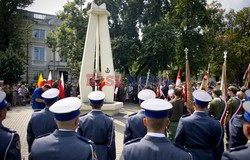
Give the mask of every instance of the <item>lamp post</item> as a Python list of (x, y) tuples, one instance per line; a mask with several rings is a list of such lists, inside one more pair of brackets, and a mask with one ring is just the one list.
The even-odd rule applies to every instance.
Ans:
[(56, 73), (55, 66), (55, 57), (56, 45), (56, 41), (54, 37), (53, 37), (52, 41), (53, 39), (52, 53), (53, 51), (53, 80), (55, 83), (56, 79), (56, 77), (55, 74), (56, 76), (55, 71)]

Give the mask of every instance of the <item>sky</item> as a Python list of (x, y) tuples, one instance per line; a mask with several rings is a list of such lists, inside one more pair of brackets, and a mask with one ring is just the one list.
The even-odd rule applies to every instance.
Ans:
[[(30, 6), (26, 8), (26, 10), (43, 13), (52, 14), (56, 14), (59, 10), (63, 10), (63, 5), (69, 1), (73, 1), (71, 0), (34, 0), (34, 3)], [(237, 11), (243, 8), (244, 7), (250, 7), (250, 0), (217, 0), (222, 4), (222, 8), (227, 9), (225, 10), (229, 11), (231, 7), (232, 8)], [(213, 1), (211, 0), (207, 0), (208, 3), (210, 3)], [(92, 0), (87, 0), (88, 2), (92, 2)]]

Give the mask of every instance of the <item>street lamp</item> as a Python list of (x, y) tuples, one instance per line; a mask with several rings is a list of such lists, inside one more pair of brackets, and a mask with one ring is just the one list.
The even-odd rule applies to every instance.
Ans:
[(56, 73), (55, 66), (55, 58), (56, 44), (56, 40), (53, 36), (52, 41), (52, 45), (53, 59), (53, 78), (55, 83), (56, 79), (55, 76), (56, 78), (55, 74), (56, 76), (55, 71)]

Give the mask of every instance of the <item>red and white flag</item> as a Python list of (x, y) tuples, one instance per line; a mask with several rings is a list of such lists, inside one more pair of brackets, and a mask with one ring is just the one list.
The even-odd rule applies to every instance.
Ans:
[(181, 89), (181, 70), (179, 68), (176, 81), (176, 87), (180, 87)]
[(64, 83), (63, 72), (61, 75), (61, 78), (58, 85), (58, 88), (60, 92), (59, 95), (60, 99), (63, 99), (65, 96)]
[(48, 78), (48, 82), (47, 82), (52, 88), (52, 82), (53, 84), (51, 72), (50, 70)]

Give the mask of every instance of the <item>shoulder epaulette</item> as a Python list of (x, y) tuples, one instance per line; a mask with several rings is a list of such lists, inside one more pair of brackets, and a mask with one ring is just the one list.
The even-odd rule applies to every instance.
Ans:
[(44, 137), (45, 137), (51, 134), (52, 133), (46, 133), (44, 134), (36, 137), (36, 139), (38, 139)]
[(127, 116), (130, 117), (136, 115), (138, 113), (134, 113), (129, 115)]
[(105, 114), (106, 116), (111, 118), (111, 116), (107, 114)]
[(81, 140), (88, 144), (94, 145), (94, 142), (91, 140), (84, 137), (78, 135), (77, 137)]
[(238, 151), (244, 149), (249, 148), (247, 146), (243, 145), (244, 146), (239, 146), (234, 148), (230, 148), (229, 151), (230, 152)]
[(3, 129), (5, 131), (12, 133), (16, 133), (16, 131), (10, 128), (7, 128), (3, 126), (3, 127), (0, 128)]
[(34, 112), (38, 112), (42, 110), (34, 110)]
[(214, 118), (212, 119), (219, 120), (217, 118), (212, 115), (209, 115), (209, 117)]
[(133, 139), (125, 143), (125, 145), (127, 145), (135, 142), (139, 142), (142, 138), (138, 137), (140, 138)]
[(192, 114), (184, 114), (186, 115), (182, 115), (182, 119), (183, 118), (190, 116)]
[(79, 116), (81, 117), (85, 116), (89, 113), (86, 113), (81, 115)]
[(174, 145), (180, 149), (187, 151), (187, 149), (180, 145), (175, 143), (173, 143)]

